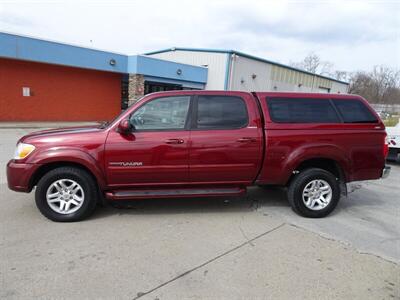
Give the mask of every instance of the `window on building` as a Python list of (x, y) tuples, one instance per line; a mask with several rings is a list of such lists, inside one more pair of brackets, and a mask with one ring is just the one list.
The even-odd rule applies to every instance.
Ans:
[(23, 87), (22, 90), (22, 95), (25, 97), (29, 97), (31, 96), (31, 92), (29, 87)]
[(300, 98), (302, 99), (294, 98), (269, 98), (267, 102), (272, 121), (280, 123), (340, 123), (340, 120), (334, 108), (328, 99), (310, 99)]
[(235, 129), (245, 127), (248, 122), (248, 115), (245, 103), (242, 98), (229, 96), (199, 96), (197, 104), (197, 118), (194, 126), (198, 129)]
[(319, 86), (318, 91), (320, 93), (330, 93), (330, 88), (326, 88), (326, 87)]
[(129, 98), (129, 83), (128, 76), (126, 75), (124, 75), (121, 81), (121, 109), (124, 110), (128, 108)]
[(153, 100), (143, 105), (131, 115), (130, 120), (131, 124), (134, 125), (136, 130), (173, 130), (184, 129), (188, 112), (190, 100), (190, 96), (181, 96), (177, 97), (165, 97)]
[(172, 84), (156, 82), (145, 81), (145, 89), (144, 93), (145, 95), (150, 93), (157, 92), (175, 90), (182, 90), (182, 85)]
[(377, 118), (373, 114), (361, 101), (355, 99), (353, 100), (347, 100), (345, 99), (341, 100), (337, 99), (333, 101), (336, 107), (340, 113), (345, 123), (374, 123), (378, 122)]

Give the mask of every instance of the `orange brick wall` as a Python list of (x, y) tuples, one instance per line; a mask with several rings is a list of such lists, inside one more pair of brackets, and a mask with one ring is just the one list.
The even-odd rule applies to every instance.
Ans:
[[(120, 112), (121, 102), (121, 74), (46, 64), (0, 58), (0, 121), (96, 121), (111, 120)], [(32, 96), (23, 98), (22, 87), (30, 87)]]

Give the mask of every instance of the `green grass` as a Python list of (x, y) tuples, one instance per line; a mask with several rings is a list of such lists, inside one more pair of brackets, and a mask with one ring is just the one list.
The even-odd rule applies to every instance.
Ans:
[(390, 117), (388, 118), (383, 120), (383, 121), (385, 125), (385, 126), (389, 127), (393, 127), (393, 126), (397, 125), (397, 124), (399, 121), (399, 117)]

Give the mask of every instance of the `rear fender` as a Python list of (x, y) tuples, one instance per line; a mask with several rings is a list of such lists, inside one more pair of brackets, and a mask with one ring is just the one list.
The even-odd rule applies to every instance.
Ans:
[(312, 159), (329, 159), (335, 161), (339, 166), (343, 172), (344, 180), (348, 182), (351, 168), (351, 163), (344, 150), (339, 147), (335, 145), (329, 144), (313, 144), (311, 145), (305, 145), (296, 149), (288, 155), (283, 164), (282, 173), (283, 171), (282, 177), (284, 182), (288, 182), (296, 168), (303, 162)]

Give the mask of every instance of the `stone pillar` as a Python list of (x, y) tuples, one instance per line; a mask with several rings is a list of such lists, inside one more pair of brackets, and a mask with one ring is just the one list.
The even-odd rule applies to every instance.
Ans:
[(144, 75), (138, 74), (129, 74), (128, 93), (128, 104), (130, 105), (134, 103), (140, 98), (144, 95)]

